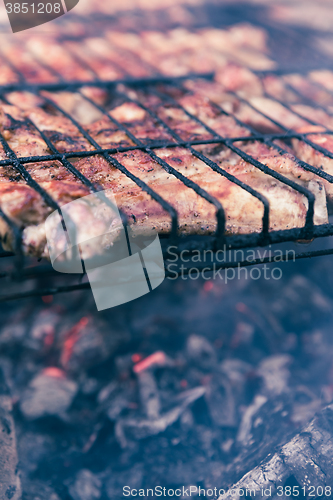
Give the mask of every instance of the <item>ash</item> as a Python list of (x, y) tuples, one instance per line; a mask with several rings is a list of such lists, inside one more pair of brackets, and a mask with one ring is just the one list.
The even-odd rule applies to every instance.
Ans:
[[(0, 365), (4, 380), (0, 396), (1, 421), (7, 420), (9, 427), (0, 445), (10, 458), (5, 472), (0, 463), (0, 476), (8, 477), (2, 498), (21, 498), (25, 500), (102, 500), (123, 498), (123, 487), (140, 488), (196, 486), (228, 490), (233, 485), (260, 484), (307, 486), (333, 484), (331, 447), (323, 447), (317, 432), (326, 442), (333, 438), (333, 409), (329, 406), (333, 398), (333, 340), (331, 335), (333, 315), (333, 269), (331, 257), (300, 262), (282, 264), (283, 276), (281, 280), (236, 280), (225, 285), (222, 281), (167, 280), (155, 291), (131, 303), (98, 314), (89, 291), (73, 293), (9, 303), (1, 307)], [(273, 480), (269, 484), (266, 473), (269, 468)]]

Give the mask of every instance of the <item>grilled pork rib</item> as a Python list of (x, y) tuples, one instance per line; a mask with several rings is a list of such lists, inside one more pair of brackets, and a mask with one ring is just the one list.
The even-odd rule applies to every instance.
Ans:
[[(90, 109), (91, 123), (81, 124), (89, 135), (86, 139), (68, 118), (52, 107), (49, 101), (43, 103), (43, 97), (38, 103), (25, 94), (24, 106), (2, 105), (2, 133), (11, 148), (18, 156), (47, 155), (52, 153), (35, 126), (41, 131), (60, 153), (95, 149), (89, 137), (102, 147), (133, 146), (133, 141), (120, 129), (122, 124), (145, 144), (155, 140), (171, 142), (175, 140), (172, 132), (183, 141), (193, 140), (198, 137), (212, 139), (212, 134), (175, 105), (162, 106), (158, 98), (131, 92), (137, 103), (126, 101), (109, 109), (110, 116), (118, 121), (113, 122), (106, 116), (96, 116), (91, 110), (92, 105), (79, 96), (76, 101), (76, 117), (84, 116), (84, 106)], [(199, 185), (223, 205), (227, 221), (226, 230), (230, 233), (258, 232), (262, 229), (263, 203), (254, 196), (211, 168), (184, 147), (162, 148), (154, 149), (156, 155), (174, 169)], [(212, 234), (216, 229), (216, 208), (157, 162), (146, 152), (137, 149), (113, 154), (112, 158), (120, 163), (130, 172), (142, 180), (177, 210), (179, 218), (179, 232), (186, 234)], [(87, 157), (70, 159), (72, 165), (88, 179), (103, 189), (111, 188), (119, 208), (127, 215), (134, 230), (140, 233), (148, 233), (153, 229), (163, 233), (170, 232), (171, 222), (169, 214), (154, 200), (123, 173), (99, 154)], [(224, 146), (215, 145), (195, 147), (231, 175), (266, 197), (270, 204), (270, 217), (269, 226), (271, 230), (304, 226), (308, 203), (306, 197), (248, 163)], [(52, 209), (46, 205), (41, 196), (24, 181), (13, 167), (2, 167), (0, 181), (0, 197), (2, 210), (23, 228), (23, 240), (25, 252), (36, 255), (46, 255), (44, 220)], [(327, 223), (325, 195), (322, 182), (296, 165), (292, 158), (281, 155), (262, 144), (250, 141), (239, 145), (242, 149), (275, 170), (298, 182), (316, 195), (314, 224)], [(26, 162), (25, 167), (31, 176), (60, 206), (89, 193), (89, 187), (84, 185), (58, 161)], [(196, 114), (221, 136), (238, 137), (249, 136), (249, 131), (216, 109), (198, 93), (179, 99), (185, 108)], [(68, 93), (53, 94), (53, 99), (63, 108), (70, 106)], [(6, 225), (2, 223), (1, 229), (6, 249), (12, 246)], [(102, 99), (99, 93), (90, 91), (93, 102)], [(20, 103), (20, 94), (11, 94), (10, 101)], [(152, 115), (140, 107), (140, 103), (152, 110)], [(160, 124), (159, 118), (163, 119), (169, 129)], [(82, 217), (91, 218), (91, 214), (82, 213)], [(2, 160), (7, 157), (3, 151)]]
[[(266, 198), (270, 206), (269, 230), (276, 230), (304, 226), (309, 201), (304, 195), (274, 177), (276, 172), (315, 194), (314, 224), (327, 223), (325, 192), (331, 197), (331, 187), (327, 181), (298, 165), (289, 147), (289, 153), (282, 155), (275, 149), (258, 141), (244, 140), (252, 134), (248, 126), (263, 132), (284, 131), (259, 111), (282, 123), (286, 129), (307, 127), (310, 123), (296, 114), (313, 115), (325, 127), (331, 126), (332, 120), (324, 113), (295, 101), (291, 110), (287, 110), (273, 98), (295, 98), (280, 78), (268, 77), (262, 81), (241, 63), (258, 70), (274, 68), (274, 64), (267, 55), (266, 37), (263, 31), (244, 24), (226, 30), (204, 29), (191, 32), (179, 28), (165, 33), (149, 31), (139, 34), (108, 31), (78, 40), (61, 32), (42, 37), (20, 35), (20, 44), (3, 38), (2, 52), (10, 59), (16, 61), (16, 66), (30, 83), (56, 82), (60, 79), (91, 82), (95, 79), (148, 78), (160, 73), (175, 76), (196, 72), (215, 72), (215, 81), (189, 80), (183, 83), (185, 89), (158, 86), (145, 92), (119, 85), (110, 91), (91, 86), (81, 87), (80, 92), (8, 92), (0, 110), (1, 131), (11, 150), (19, 157), (44, 156), (57, 153), (92, 152), (96, 148), (111, 149), (111, 161), (98, 154), (34, 162), (32, 157), (24, 166), (31, 178), (60, 206), (88, 194), (94, 185), (98, 190), (112, 188), (119, 208), (127, 215), (134, 230), (145, 234), (153, 229), (166, 234), (171, 228), (170, 213), (126, 175), (126, 171), (144, 182), (177, 211), (179, 232), (186, 234), (212, 234), (217, 228), (216, 210), (219, 202), (223, 207), (226, 219), (226, 231), (230, 233), (261, 232), (264, 209), (260, 196)], [(51, 207), (14, 166), (0, 166), (0, 207), (23, 231), (24, 252), (35, 255), (46, 255), (44, 221), (55, 205)], [(236, 143), (240, 153), (232, 151), (221, 142), (193, 146), (192, 152), (185, 144), (189, 141), (213, 141), (217, 138), (244, 138)], [(18, 83), (17, 76), (4, 60), (0, 84)], [(12, 235), (4, 221), (0, 218), (0, 228), (5, 248), (13, 248)], [(181, 174), (205, 190), (202, 197), (180, 180)], [(249, 155), (260, 163), (260, 169), (243, 159), (242, 154)], [(296, 152), (304, 158), (307, 153), (294, 141)], [(0, 150), (1, 159), (8, 160), (8, 151)], [(92, 220), (94, 215), (83, 211), (81, 216)], [(80, 173), (92, 184), (80, 182)], [(245, 124), (238, 122), (226, 113), (232, 113)], [(57, 36), (62, 36), (62, 44), (58, 43)], [(69, 116), (80, 124), (80, 130)], [(153, 151), (143, 149), (153, 145)], [(262, 171), (267, 166), (271, 174)], [(249, 99), (250, 106), (241, 99)], [(264, 92), (273, 93), (272, 99)]]

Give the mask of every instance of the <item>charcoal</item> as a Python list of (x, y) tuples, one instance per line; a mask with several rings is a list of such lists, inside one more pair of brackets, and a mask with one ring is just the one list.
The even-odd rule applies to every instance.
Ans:
[[(322, 407), (322, 398), (312, 392), (308, 387), (304, 386), (297, 386), (293, 394), (293, 407), (291, 416), (291, 420), (297, 425), (304, 425), (310, 421), (314, 416)], [(332, 402), (332, 397), (328, 397), (327, 403)]]
[(14, 424), (12, 414), (12, 403), (7, 384), (6, 384), (2, 370), (0, 368), (0, 447), (1, 451), (0, 466), (0, 499), (18, 500), (21, 495), (21, 487), (17, 469), (17, 463), (16, 438)]
[(240, 424), (237, 436), (237, 441), (243, 446), (252, 444), (253, 440), (252, 432), (253, 426), (253, 419), (258, 415), (258, 410), (267, 402), (267, 398), (262, 395), (257, 395), (254, 400), (252, 405), (247, 408), (244, 413)]
[(302, 486), (324, 486), (333, 484), (333, 472), (332, 468), (333, 454), (333, 405), (330, 405), (325, 408), (304, 428), (304, 430), (282, 448), (281, 453), (285, 464)]
[(259, 377), (252, 365), (240, 359), (234, 358), (230, 358), (224, 360), (219, 367), (220, 371), (226, 376), (231, 386), (232, 393), (239, 406), (241, 404), (249, 404), (251, 401), (258, 388), (259, 382)]
[(20, 403), (20, 410), (27, 419), (35, 419), (46, 416), (56, 416), (64, 418), (66, 412), (72, 403), (78, 389), (77, 383), (63, 376), (52, 376), (42, 372), (32, 379), (28, 387), (23, 394)]
[(237, 450), (237, 455), (226, 468), (226, 479), (231, 482), (245, 474), (248, 469), (254, 467), (259, 463), (273, 450), (277, 447), (283, 445), (295, 432), (295, 425), (291, 422), (292, 404), (292, 396), (285, 394), (270, 398), (257, 393), (252, 404), (245, 409), (241, 422), (238, 429), (235, 446)]
[(198, 435), (198, 440), (200, 443), (202, 449), (205, 453), (207, 457), (211, 458), (215, 455), (215, 451), (213, 443), (215, 436), (215, 434), (213, 430), (208, 428), (207, 427), (202, 425), (198, 425), (196, 428)]
[(67, 370), (73, 373), (81, 372), (93, 366), (100, 364), (115, 353), (121, 343), (126, 341), (126, 331), (110, 329), (110, 326), (103, 321), (99, 319), (95, 321), (90, 317), (83, 317), (69, 329), (63, 327), (59, 336), (62, 351), (61, 358), (62, 366)]
[(332, 462), (333, 458), (333, 404), (325, 408), (299, 433), (288, 442), (274, 455), (270, 455), (259, 465), (249, 472), (239, 481), (230, 488), (228, 492), (220, 496), (218, 500), (239, 499), (241, 495), (235, 495), (235, 491), (248, 488), (253, 488), (258, 492), (263, 488), (271, 487), (271, 494), (277, 493), (277, 486), (284, 486), (289, 477), (294, 477), (299, 485), (306, 488), (331, 486), (333, 482)]
[(156, 351), (147, 357), (141, 360), (134, 365), (133, 370), (136, 374), (148, 370), (153, 370), (157, 368), (166, 367), (174, 367), (175, 363), (172, 359), (167, 356), (164, 351)]
[(158, 419), (160, 412), (160, 400), (157, 385), (153, 374), (149, 371), (144, 371), (137, 374), (139, 386), (140, 399), (142, 407), (144, 413), (148, 419)]
[(80, 389), (83, 394), (88, 395), (92, 395), (98, 392), (100, 388), (100, 384), (98, 380), (96, 378), (88, 377), (86, 377), (83, 373), (83, 377), (80, 378)]
[(133, 364), (132, 358), (132, 354), (125, 354), (127, 355), (117, 356), (115, 358), (115, 365), (120, 378), (128, 378), (131, 372)]
[(66, 368), (74, 372), (95, 364), (102, 362), (110, 354), (103, 337), (100, 332), (94, 329), (87, 332), (82, 333), (79, 338), (75, 343), (73, 348), (69, 362), (66, 364)]
[(118, 384), (114, 381), (112, 381), (100, 390), (99, 394), (98, 392), (97, 400), (99, 404), (102, 404), (107, 401), (111, 398), (118, 387)]
[(41, 462), (48, 457), (49, 454), (55, 449), (52, 437), (47, 434), (41, 434), (29, 431), (31, 432), (23, 432), (18, 435), (18, 452), (20, 459), (21, 476), (27, 476), (37, 470)]
[(234, 386), (238, 385), (238, 386), (242, 387), (245, 382), (247, 376), (254, 368), (248, 363), (240, 359), (234, 358), (229, 358), (221, 362), (220, 366), (220, 370), (227, 375), (229, 380), (233, 383)]
[(236, 405), (235, 400), (230, 382), (224, 378), (220, 377), (216, 380), (214, 380), (208, 385), (205, 396), (212, 420), (219, 426), (224, 427), (236, 427), (238, 422), (236, 411)]
[(188, 356), (190, 360), (194, 361), (198, 366), (206, 370), (210, 371), (217, 361), (216, 354), (214, 348), (210, 342), (204, 337), (197, 335), (192, 334), (188, 338), (186, 347), (186, 351)]
[(131, 439), (141, 439), (158, 434), (165, 431), (167, 427), (175, 423), (183, 412), (183, 406), (177, 406), (168, 412), (163, 414), (159, 418), (151, 420), (149, 419), (132, 418), (134, 419), (118, 420), (116, 428), (116, 436), (121, 446), (126, 448), (127, 444), (126, 434)]
[(29, 335), (26, 341), (26, 345), (31, 349), (37, 351), (41, 351), (46, 348), (51, 346), (55, 339), (56, 330), (59, 322), (61, 318), (61, 316), (57, 310), (50, 310), (42, 310), (34, 319), (29, 330)]
[[(102, 500), (122, 498), (122, 486), (150, 488), (158, 484), (172, 488), (178, 485), (191, 485), (209, 488), (258, 483), (272, 487), (271, 498), (287, 500), (288, 496), (278, 496), (274, 485), (303, 484), (306, 475), (314, 486), (322, 481), (332, 482), (331, 469), (329, 417), (325, 417), (320, 425), (314, 416), (333, 400), (333, 353), (331, 289), (324, 286), (326, 279), (333, 283), (326, 269), (316, 276), (319, 260), (313, 260), (304, 282), (297, 268), (273, 283), (239, 280), (225, 284), (215, 279), (212, 289), (199, 280), (170, 282), (166, 280), (156, 291), (138, 300), (102, 313), (94, 312), (95, 304), (86, 293), (55, 295), (52, 303), (42, 303), (39, 297), (1, 309), (0, 346), (0, 364), (3, 368), (12, 394), (19, 460), (19, 469), (24, 500), (68, 500), (88, 496)], [(327, 441), (327, 449), (319, 444), (318, 434)], [(312, 419), (313, 430), (307, 430)]]
[(255, 490), (257, 496), (259, 496), (262, 488), (271, 488), (271, 493), (275, 493), (277, 484), (284, 484), (284, 482), (288, 476), (288, 471), (283, 462), (283, 458), (276, 454), (269, 458), (254, 469), (246, 474), (241, 480), (236, 483), (224, 493), (220, 496), (218, 500), (232, 500), (230, 499), (239, 500), (244, 496), (246, 490)]
[(20, 322), (15, 316), (10, 323), (3, 328), (0, 334), (0, 345), (7, 346), (23, 345), (28, 350), (37, 353), (42, 353), (52, 346), (55, 339), (56, 330), (61, 317), (56, 309), (52, 310), (42, 310), (35, 313), (32, 320), (25, 317), (23, 317)]
[(282, 393), (288, 389), (288, 379), (290, 375), (290, 372), (288, 368), (292, 361), (291, 356), (287, 355), (273, 355), (275, 356), (270, 356), (264, 359), (260, 364), (257, 371), (258, 375), (262, 377), (263, 381), (263, 386), (262, 390), (263, 394), (273, 395), (278, 395)]
[(121, 415), (123, 411), (129, 408), (131, 402), (130, 399), (127, 394), (122, 394), (124, 393), (120, 392), (113, 398), (112, 403), (112, 405), (111, 403), (107, 410), (107, 414), (108, 418), (112, 421), (116, 421)]
[(22, 500), (60, 500), (60, 498), (56, 492), (49, 486), (43, 482), (35, 479), (34, 481), (28, 480), (24, 480), (22, 483)]
[(14, 345), (18, 343), (23, 342), (22, 341), (26, 335), (27, 331), (27, 326), (23, 323), (11, 324), (5, 326), (1, 331), (0, 338), (0, 346)]
[(181, 423), (182, 427), (184, 430), (192, 428), (194, 424), (194, 419), (192, 411), (188, 408), (182, 414), (180, 418)]
[(88, 469), (82, 469), (77, 473), (74, 484), (69, 487), (69, 492), (73, 500), (98, 500), (101, 496), (101, 489), (102, 483), (100, 479)]
[(134, 387), (131, 381), (123, 381), (125, 382), (116, 383), (112, 382), (102, 389), (99, 393), (97, 399), (99, 403), (105, 410), (108, 417), (111, 421), (116, 421), (121, 415), (125, 410), (136, 404), (135, 401)]
[(241, 321), (237, 323), (237, 324), (235, 332), (233, 334), (231, 341), (233, 346), (238, 347), (244, 345), (251, 345), (252, 342), (255, 329), (253, 325), (246, 322)]
[(117, 498), (121, 498), (123, 495), (123, 487), (128, 486), (132, 489), (138, 489), (142, 487), (144, 478), (144, 469), (143, 464), (139, 462), (133, 466), (124, 470), (113, 470), (107, 472), (106, 490), (108, 499), (113, 500)]
[(15, 309), (8, 314), (5, 324), (3, 324), (0, 333), (0, 346), (3, 348), (20, 345), (25, 342), (29, 334), (29, 328), (31, 321), (31, 312), (30, 308), (26, 306), (22, 306), (22, 307)]
[(176, 422), (188, 406), (199, 398), (203, 396), (205, 392), (205, 389), (201, 387), (196, 388), (188, 391), (182, 397), (182, 402), (181, 404), (162, 414), (156, 419), (131, 418), (119, 420), (116, 426), (116, 436), (121, 446), (126, 448), (128, 439), (141, 439), (158, 434), (165, 431), (168, 427)]

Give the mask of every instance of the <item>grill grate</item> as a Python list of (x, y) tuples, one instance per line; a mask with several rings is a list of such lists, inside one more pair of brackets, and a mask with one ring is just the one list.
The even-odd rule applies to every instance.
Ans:
[[(333, 224), (327, 224), (319, 226), (314, 225), (314, 204), (315, 198), (312, 192), (265, 165), (237, 147), (236, 142), (259, 141), (273, 148), (282, 155), (288, 152), (273, 141), (279, 139), (285, 141), (299, 139), (327, 157), (333, 159), (333, 153), (308, 139), (308, 135), (333, 133), (327, 129), (322, 132), (301, 133), (288, 129), (284, 125), (258, 109), (245, 98), (231, 92), (234, 96), (284, 132), (280, 133), (260, 133), (214, 103), (211, 104), (225, 115), (233, 118), (237, 124), (249, 130), (250, 136), (226, 138), (220, 135), (201, 119), (189, 112), (170, 94), (170, 90), (189, 92), (183, 85), (184, 80), (206, 79), (211, 81), (213, 74), (189, 74), (178, 77), (168, 77), (160, 74), (156, 68), (144, 61), (138, 63), (150, 73), (150, 77), (135, 79), (122, 68), (125, 78), (106, 81), (100, 80), (92, 67), (84, 60), (71, 51), (71, 57), (80, 65), (92, 74), (92, 80), (66, 82), (58, 71), (41, 61), (36, 60), (36, 65), (40, 65), (57, 79), (57, 82), (30, 83), (26, 81), (24, 75), (6, 55), (1, 53), (0, 56), (16, 75), (17, 83), (0, 86), (0, 98), (7, 103), (6, 95), (13, 91), (28, 91), (33, 93), (69, 120), (94, 149), (85, 151), (59, 152), (53, 143), (33, 122), (29, 122), (39, 133), (52, 153), (48, 155), (25, 157), (17, 157), (1, 133), (0, 140), (8, 158), (0, 161), (0, 166), (12, 166), (27, 184), (41, 195), (45, 203), (54, 210), (60, 209), (57, 203), (32, 177), (24, 165), (51, 160), (57, 160), (92, 192), (98, 191), (99, 187), (82, 174), (71, 162), (71, 158), (81, 158), (99, 155), (133, 181), (140, 189), (144, 191), (168, 213), (171, 220), (170, 238), (189, 248), (210, 248), (217, 250), (227, 243), (229, 248), (244, 248), (298, 240), (310, 240), (315, 238), (333, 235)], [(188, 237), (179, 239), (177, 235), (178, 215), (174, 207), (142, 180), (133, 174), (112, 155), (133, 150), (140, 150), (146, 153), (164, 169), (201, 197), (214, 206), (216, 219), (216, 231), (214, 237), (206, 237), (194, 241)], [(211, 169), (249, 193), (260, 201), (263, 207), (262, 231), (258, 233), (226, 236), (225, 231), (226, 219), (222, 203), (207, 192), (201, 186), (178, 171), (155, 152), (162, 147), (167, 148), (184, 147)], [(257, 169), (281, 182), (307, 198), (308, 206), (304, 227), (269, 232), (270, 207), (267, 198), (223, 169), (216, 163), (202, 153), (196, 150), (195, 146), (221, 144)], [(42, 94), (43, 90), (54, 92), (63, 90), (75, 92), (97, 109), (132, 141), (135, 146), (119, 146), (105, 149), (68, 113), (52, 99)], [(134, 135), (128, 127), (118, 121), (102, 106), (96, 103), (80, 90), (87, 85), (106, 89), (127, 102), (133, 102), (146, 111), (172, 137), (171, 141), (152, 141), (148, 145)], [(175, 130), (171, 127), (149, 106), (129, 95), (130, 89), (139, 89), (148, 94), (157, 96), (163, 105), (172, 104), (205, 129), (213, 138), (184, 141)], [(45, 265), (40, 274), (38, 268), (30, 270), (24, 269), (24, 258), (22, 250), (22, 231), (0, 208), (0, 215), (12, 230), (15, 240), (16, 265), (14, 276), (24, 278), (36, 277), (45, 272)], [(16, 294), (0, 296), (0, 301), (37, 295), (45, 295), (86, 288), (90, 284), (80, 283), (72, 285), (33, 290)], [(296, 164), (333, 184), (333, 176), (314, 166), (294, 157)], [(294, 92), (302, 101), (333, 116), (327, 109), (313, 101), (289, 83), (285, 83), (286, 87)], [(280, 104), (286, 109), (312, 125), (321, 125), (292, 109), (288, 103), (280, 100), (266, 92), (265, 96)], [(266, 263), (264, 258), (247, 262), (219, 264), (219, 268)], [(302, 253), (295, 257), (300, 258), (332, 254), (333, 249)], [(280, 74), (284, 72), (280, 69), (255, 73), (262, 79), (269, 74)], [(311, 80), (311, 84), (323, 89), (333, 97), (333, 93)], [(136, 54), (127, 49), (125, 57), (137, 58)], [(9, 252), (1, 252), (0, 257), (7, 257), (14, 255)], [(3, 272), (0, 277), (5, 278), (10, 276), (12, 272)], [(165, 256), (167, 256), (167, 245), (165, 245)], [(122, 214), (125, 223), (127, 217)], [(120, 83), (124, 90), (119, 90)], [(288, 260), (282, 256), (281, 260)]]

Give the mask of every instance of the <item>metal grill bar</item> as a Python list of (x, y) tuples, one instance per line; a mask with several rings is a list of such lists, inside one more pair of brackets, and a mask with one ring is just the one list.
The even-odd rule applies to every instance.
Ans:
[[(60, 161), (65, 168), (70, 172), (85, 185), (88, 187), (91, 193), (96, 193), (100, 191), (97, 185), (95, 185), (84, 176), (80, 171), (76, 169), (74, 165), (71, 163), (62, 155), (59, 152), (53, 144), (47, 137), (31, 120), (27, 118), (27, 122), (31, 124), (39, 133), (51, 151), (57, 155), (60, 155)], [(117, 208), (113, 204), (108, 198), (104, 196), (104, 202), (113, 209)], [(127, 217), (120, 209), (119, 212), (123, 223), (127, 226)], [(61, 216), (64, 229), (66, 229), (64, 223), (60, 206), (58, 210)], [(75, 230), (75, 225), (73, 225), (73, 229)]]
[[(284, 134), (274, 138), (271, 134), (257, 136), (257, 132), (254, 128), (240, 120), (232, 114), (228, 113), (220, 106), (210, 100), (210, 104), (217, 109), (222, 113), (233, 118), (236, 122), (238, 124), (248, 129), (253, 135), (244, 139), (241, 139), (241, 141), (256, 140), (264, 142), (269, 146), (275, 149), (281, 154), (291, 154), (286, 150), (279, 145), (271, 141), (275, 139), (279, 139), (283, 140), (292, 138), (296, 138), (302, 140), (302, 137), (307, 134), (296, 135), (288, 133), (288, 137)], [(301, 160), (294, 155), (292, 155), (295, 163), (306, 170), (308, 170), (321, 177), (331, 183), (333, 183), (333, 177), (325, 172)], [(238, 97), (238, 99), (247, 104), (250, 105), (245, 99)], [(228, 141), (233, 142), (239, 141), (236, 139), (228, 139)], [(176, 85), (185, 91), (183, 87), (179, 85)], [(323, 132), (317, 132), (320, 136)], [(238, 96), (234, 92), (233, 95)], [(314, 133), (309, 132), (310, 135)]]
[[(138, 150), (144, 150), (147, 146), (134, 146), (128, 146), (108, 148), (102, 148), (98, 150), (84, 151), (73, 151), (64, 153), (24, 157), (17, 157), (21, 164), (45, 161), (60, 160), (63, 158), (71, 158), (95, 156), (104, 153), (115, 154), (117, 153)], [(186, 146), (204, 145), (224, 143), (224, 140), (221, 140), (213, 138), (215, 139), (183, 141), (179, 141), (179, 143), (171, 142), (156, 141), (149, 144), (149, 149), (174, 148), (181, 146), (188, 147)], [(230, 142), (262, 141), (277, 140), (287, 139), (285, 134), (268, 134), (266, 135), (255, 135), (232, 138), (227, 139)], [(302, 140), (302, 135), (321, 135), (323, 132), (309, 132), (306, 134), (288, 134), (287, 140), (288, 139), (294, 138)], [(12, 160), (0, 160), (0, 166), (8, 166), (12, 164)], [(322, 175), (327, 181), (332, 177), (328, 174), (322, 171)], [(309, 167), (313, 169), (313, 172), (320, 176), (320, 172), (316, 173), (316, 168), (308, 164)], [(215, 106), (218, 106), (214, 103), (211, 103)], [(302, 160), (297, 160), (302, 163)], [(327, 134), (325, 130), (325, 136)], [(324, 177), (326, 174), (328, 177)], [(246, 124), (243, 125), (248, 127)]]
[[(87, 290), (91, 287), (89, 283), (80, 283), (78, 284), (63, 286), (59, 286), (51, 288), (37, 289), (25, 292), (11, 294), (4, 296), (0, 296), (0, 303), (11, 300), (52, 295), (69, 292), (83, 290)], [(309, 252), (305, 252), (295, 255), (293, 259), (297, 260), (323, 256), (333, 255), (333, 249), (323, 250)], [(264, 259), (260, 258), (250, 261), (242, 262), (241, 265), (244, 266), (263, 265), (271, 262), (270, 258), (268, 257)], [(231, 268), (236, 268), (240, 265), (240, 261), (231, 263), (217, 264), (215, 270)], [(289, 262), (289, 257), (287, 253), (279, 256), (280, 262)], [(182, 273), (185, 277), (190, 271), (191, 267), (182, 267)], [(196, 264), (196, 267), (199, 271), (204, 269), (208, 264), (200, 265)], [(166, 277), (171, 276), (167, 270)]]
[[(67, 231), (60, 207), (37, 182), (33, 180), (31, 176), (20, 162), (14, 152), (10, 148), (8, 144), (0, 133), (0, 140), (3, 145), (5, 150), (9, 156), (13, 158), (15, 164), (13, 163), (27, 183), (41, 195), (46, 203), (59, 213), (64, 230)], [(67, 158), (60, 154), (51, 142), (46, 136), (28, 117), (25, 122), (36, 129), (50, 150), (58, 156), (60, 161), (63, 165), (69, 171), (93, 192), (97, 192), (97, 188), (70, 163)], [(19, 79), (24, 81), (24, 77), (19, 69), (12, 65), (19, 77)], [(120, 211), (121, 217), (125, 225), (127, 224), (127, 217)], [(6, 100), (5, 92), (1, 92), (1, 97)], [(108, 199), (107, 201), (108, 205), (113, 205)]]
[(16, 83), (4, 85), (0, 85), (0, 93), (7, 93), (17, 91), (29, 91), (33, 93), (43, 90), (50, 91), (63, 91), (61, 90), (74, 91), (85, 86), (92, 86), (102, 88), (110, 87), (111, 88), (119, 84), (132, 85), (139, 87), (152, 84), (165, 83), (171, 83), (177, 80), (181, 81), (189, 79), (202, 78), (212, 79), (214, 75), (213, 73), (191, 73), (182, 76), (174, 77), (169, 77), (165, 75), (161, 75), (157, 77), (137, 78), (134, 77), (118, 79), (111, 81), (105, 81), (101, 80), (97, 81), (92, 80), (84, 81), (69, 81), (63, 80), (59, 82), (51, 83), (53, 82), (47, 83), (48, 82), (38, 84), (28, 83), (26, 81), (22, 84)]
[[(265, 97), (266, 97), (277, 102), (293, 114), (312, 125), (318, 126), (319, 125), (325, 128), (324, 134), (325, 133), (329, 130), (332, 134), (332, 130), (330, 130), (325, 126), (321, 124), (319, 124), (314, 120), (312, 120), (295, 110), (291, 108), (290, 104), (287, 104), (287, 103), (265, 91), (264, 93)], [(325, 108), (319, 106), (314, 103), (316, 108), (318, 108), (318, 107), (322, 109), (326, 112)], [(295, 92), (301, 97), (303, 97), (302, 94), (298, 93), (298, 91), (292, 90)], [(287, 84), (285, 85), (289, 87), (292, 89), (294, 88), (291, 85)], [(292, 103), (295, 104), (300, 104), (298, 103)]]

